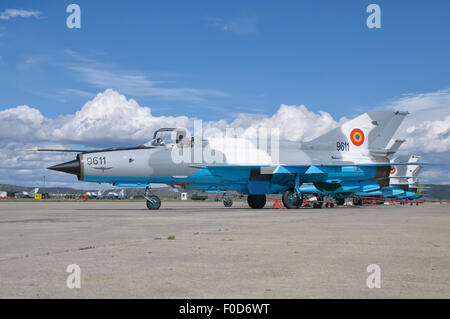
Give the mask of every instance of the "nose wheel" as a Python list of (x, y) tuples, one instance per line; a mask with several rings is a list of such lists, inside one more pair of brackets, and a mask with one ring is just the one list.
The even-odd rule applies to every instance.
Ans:
[(147, 208), (150, 210), (155, 210), (159, 209), (161, 205), (161, 201), (159, 197), (155, 195), (152, 195), (149, 200), (146, 201)]
[(144, 197), (146, 200), (146, 205), (149, 210), (157, 210), (160, 208), (161, 204), (161, 199), (157, 196), (152, 193), (151, 188), (147, 187), (145, 191)]

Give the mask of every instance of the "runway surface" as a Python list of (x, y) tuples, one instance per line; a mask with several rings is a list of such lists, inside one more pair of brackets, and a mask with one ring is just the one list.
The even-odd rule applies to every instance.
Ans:
[[(237, 202), (232, 208), (225, 208), (221, 203), (207, 202), (163, 202), (160, 211), (147, 211), (144, 202), (106, 201), (74, 202), (0, 202), (0, 298), (106, 298), (353, 298), (450, 298), (450, 206), (431, 203), (418, 206), (390, 206), (348, 207), (328, 209), (270, 209), (252, 210)], [(69, 264), (78, 264), (81, 270), (81, 289), (69, 289), (65, 283), (70, 274), (65, 271)], [(378, 264), (381, 270), (381, 288), (368, 288), (366, 282), (368, 275), (367, 266), (371, 264)]]

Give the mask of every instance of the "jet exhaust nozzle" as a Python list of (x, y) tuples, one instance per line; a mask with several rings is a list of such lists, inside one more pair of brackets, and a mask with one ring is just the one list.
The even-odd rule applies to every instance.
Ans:
[(76, 159), (71, 161), (48, 167), (48, 169), (62, 172), (72, 174), (79, 176), (80, 176), (81, 170), (80, 160), (78, 158)]

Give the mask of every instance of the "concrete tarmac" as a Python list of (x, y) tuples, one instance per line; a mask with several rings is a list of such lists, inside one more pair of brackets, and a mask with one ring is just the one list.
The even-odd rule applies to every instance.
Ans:
[[(376, 206), (289, 210), (285, 209), (250, 209), (240, 202), (235, 202), (232, 208), (224, 208), (221, 202), (165, 201), (159, 211), (147, 211), (144, 202), (106, 201), (83, 202), (0, 202), (0, 298), (290, 298), (450, 298), (450, 206), (430, 203), (418, 206)], [(71, 264), (78, 264), (81, 270), (81, 289), (68, 289), (66, 282), (69, 275), (65, 269)], [(381, 288), (367, 288), (366, 281), (369, 275), (366, 268), (371, 264), (378, 264), (381, 270)]]

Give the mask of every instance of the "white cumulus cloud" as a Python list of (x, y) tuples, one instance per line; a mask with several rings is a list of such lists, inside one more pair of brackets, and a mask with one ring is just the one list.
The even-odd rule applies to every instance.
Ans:
[(141, 141), (148, 139), (152, 136), (153, 131), (162, 126), (180, 126), (184, 127), (189, 126), (189, 119), (184, 116), (175, 117), (169, 116), (164, 116), (156, 117), (151, 114), (151, 109), (145, 106), (141, 106), (133, 99), (128, 99), (114, 90), (108, 89), (104, 92), (98, 94), (93, 100), (89, 101), (74, 115), (68, 115), (61, 120), (55, 126), (53, 130), (53, 139), (60, 141), (86, 143), (104, 140), (124, 142)]
[(31, 10), (15, 9), (8, 8), (1, 12), (0, 13), (0, 20), (8, 20), (11, 18), (21, 17), (24, 18), (29, 18), (31, 17), (38, 18), (40, 14), (40, 12), (35, 10)]
[(414, 94), (407, 95), (399, 99), (395, 100), (387, 107), (397, 110), (401, 110), (410, 112), (399, 130), (398, 136), (406, 139), (406, 143), (400, 149), (412, 152), (445, 152), (450, 151), (450, 89), (446, 89), (435, 92)]
[[(46, 118), (38, 109), (24, 105), (0, 111), (0, 183), (17, 183), (28, 184), (41, 179), (43, 175), (48, 176), (48, 181), (55, 183), (74, 182), (73, 176), (49, 171), (45, 167), (74, 158), (73, 154), (39, 153), (25, 151), (36, 146), (43, 148), (84, 148), (139, 145), (151, 139), (154, 131), (161, 127), (185, 127), (192, 130), (195, 118), (184, 116), (154, 116), (150, 108), (111, 89), (107, 89), (97, 95), (86, 103), (74, 114), (63, 115), (55, 119)], [(447, 162), (450, 154), (450, 139), (449, 135), (450, 116), (446, 102), (449, 94), (448, 89), (444, 95), (440, 90), (439, 94), (424, 96), (425, 99), (414, 96), (404, 97), (392, 103), (391, 108), (402, 109), (408, 105), (411, 112), (395, 137), (402, 135), (409, 141), (400, 150), (408, 153), (427, 154), (432, 161)], [(203, 123), (204, 128), (215, 127), (225, 132), (226, 127), (240, 128), (244, 130), (244, 136), (253, 137), (258, 128), (280, 128), (280, 138), (293, 141), (303, 141), (310, 140), (336, 127), (346, 119), (335, 120), (328, 112), (313, 112), (303, 105), (283, 105), (271, 116), (248, 114), (241, 114), (231, 121), (220, 120)], [(430, 182), (449, 182), (444, 180), (447, 175), (435, 176), (425, 170), (424, 174)], [(428, 118), (421, 120), (421, 114), (426, 114), (431, 109), (440, 114), (439, 118)], [(445, 171), (449, 166), (437, 167)]]

